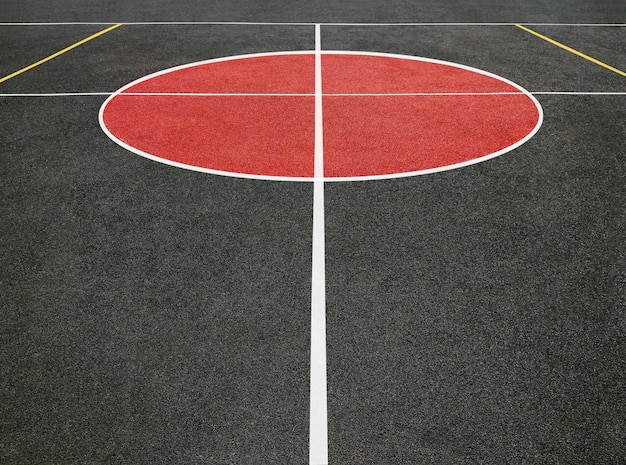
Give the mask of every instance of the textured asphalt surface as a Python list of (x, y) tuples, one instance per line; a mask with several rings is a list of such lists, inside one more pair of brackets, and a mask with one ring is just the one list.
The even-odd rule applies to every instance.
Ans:
[[(327, 184), (325, 188), (328, 367), (329, 452), (331, 464), (623, 464), (626, 460), (625, 174), (626, 96), (605, 94), (626, 91), (625, 77), (575, 56), (512, 26), (366, 26), (326, 25), (321, 28), (323, 49), (399, 53), (457, 62), (498, 74), (536, 93), (545, 113), (543, 127), (529, 142), (504, 156), (459, 170), (395, 180)], [(227, 178), (177, 169), (136, 156), (110, 141), (98, 125), (98, 111), (107, 96), (0, 97), (0, 260), (0, 339), (0, 464), (307, 464), (308, 448), (312, 184)], [(0, 22), (268, 21), (313, 23), (464, 22), (626, 23), (624, 2), (464, 2), (189, 1), (123, 2), (10, 0), (0, 7)], [(125, 25), (0, 85), (0, 93), (110, 92), (146, 74), (189, 62), (246, 53), (314, 49), (313, 25)], [(103, 29), (106, 25), (0, 26), (0, 78)], [(622, 70), (626, 70), (625, 27), (535, 26), (531, 28)], [(548, 92), (603, 92), (599, 95), (552, 95)]]

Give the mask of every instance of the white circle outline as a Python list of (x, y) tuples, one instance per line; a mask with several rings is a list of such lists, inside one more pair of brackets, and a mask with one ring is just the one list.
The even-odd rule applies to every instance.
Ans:
[[(534, 136), (542, 126), (544, 115), (543, 110), (537, 99), (528, 91), (519, 85), (507, 79), (492, 73), (465, 65), (436, 59), (389, 53), (357, 51), (335, 51), (327, 50), (320, 53), (324, 55), (352, 55), (382, 57), (424, 62), (444, 65), (466, 70), (487, 76), (508, 84), (517, 89), (534, 103), (538, 112), (538, 119), (534, 128), (523, 138), (501, 150), (467, 161), (428, 169), (379, 175), (340, 177), (322, 177), (323, 182), (340, 182), (381, 180), (408, 177), (431, 174), (460, 168), (483, 162), (502, 155), (515, 149), (522, 145)], [(232, 172), (199, 167), (165, 159), (143, 151), (120, 140), (109, 130), (104, 122), (104, 111), (110, 101), (128, 89), (140, 83), (162, 75), (193, 67), (222, 62), (270, 56), (293, 55), (314, 55), (316, 51), (280, 51), (230, 56), (195, 62), (161, 70), (138, 79), (122, 87), (110, 95), (101, 106), (99, 113), (99, 123), (104, 133), (117, 144), (129, 151), (146, 158), (168, 165), (188, 170), (216, 175), (248, 179), (299, 182), (312, 182), (319, 179), (315, 177), (299, 177), (260, 175)]]

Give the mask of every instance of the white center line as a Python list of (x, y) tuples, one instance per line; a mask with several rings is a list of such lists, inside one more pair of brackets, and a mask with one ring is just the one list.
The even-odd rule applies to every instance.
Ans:
[(324, 192), (322, 92), (321, 50), (320, 27), (318, 23), (315, 27), (315, 125), (314, 170), (313, 225), (312, 250), (312, 283), (311, 306), (311, 344), (310, 377), (310, 422), (309, 465), (328, 465), (327, 383), (326, 336), (325, 260)]

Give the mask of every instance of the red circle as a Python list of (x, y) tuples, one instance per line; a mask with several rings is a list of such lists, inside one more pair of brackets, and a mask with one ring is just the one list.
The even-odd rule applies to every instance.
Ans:
[[(324, 52), (321, 56), (324, 178), (328, 180), (395, 176), (437, 171), (476, 162), (505, 152), (525, 142), (540, 126), (542, 117), (540, 105), (529, 93), (511, 82), (486, 72), (446, 62), (394, 55), (341, 52)], [(101, 125), (115, 141), (144, 156), (191, 169), (245, 176), (308, 179), (314, 178), (315, 122), (315, 52), (294, 52), (244, 56), (209, 61), (166, 70), (131, 83), (109, 98), (101, 108)]]

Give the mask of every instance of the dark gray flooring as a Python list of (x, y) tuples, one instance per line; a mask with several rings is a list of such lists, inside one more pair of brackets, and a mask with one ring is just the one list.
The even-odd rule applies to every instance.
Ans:
[(124, 22), (164, 20), (169, 21), (220, 21), (355, 22), (498, 22), (623, 23), (626, 16), (626, 5), (617, 0), (606, 0), (595, 2), (576, 0), (565, 2), (549, 2), (534, 0), (523, 2), (487, 0), (479, 3), (454, 0), (416, 2), (407, 0), (371, 1), (360, 1), (349, 0), (334, 2), (326, 0), (271, 0), (267, 1), (241, 0), (217, 0), (209, 2), (201, 0), (188, 0), (181, 2), (169, 0), (147, 1), (148, 0), (105, 2), (94, 0), (64, 0), (53, 4), (45, 0), (11, 0), (3, 4), (2, 21), (98, 21)]
[[(0, 463), (18, 464), (307, 464), (312, 201), (312, 185), (227, 178), (180, 170), (137, 157), (111, 142), (99, 128), (97, 113), (106, 96), (0, 97), (1, 194)], [(494, 160), (451, 172), (396, 180), (326, 184), (329, 440), (330, 464), (622, 464), (626, 458), (626, 319), (624, 239), (626, 96), (537, 94), (546, 115), (540, 133), (520, 148)], [(81, 2), (64, 0), (63, 7), (40, 1), (10, 2), (0, 8), (0, 21), (217, 21), (376, 22), (404, 21), (625, 22), (626, 8), (622, 2), (564, 3), (370, 2)], [(313, 26), (187, 25), (127, 25), (0, 85), (0, 93), (110, 92), (143, 75), (176, 65), (228, 55), (279, 50), (309, 50), (314, 47)], [(626, 79), (510, 26), (322, 26), (322, 44), (325, 49), (382, 51), (449, 60), (493, 72), (536, 92), (626, 92)], [(0, 26), (0, 78), (106, 27), (102, 25)], [(621, 69), (626, 69), (625, 28), (536, 26), (536, 30)]]

